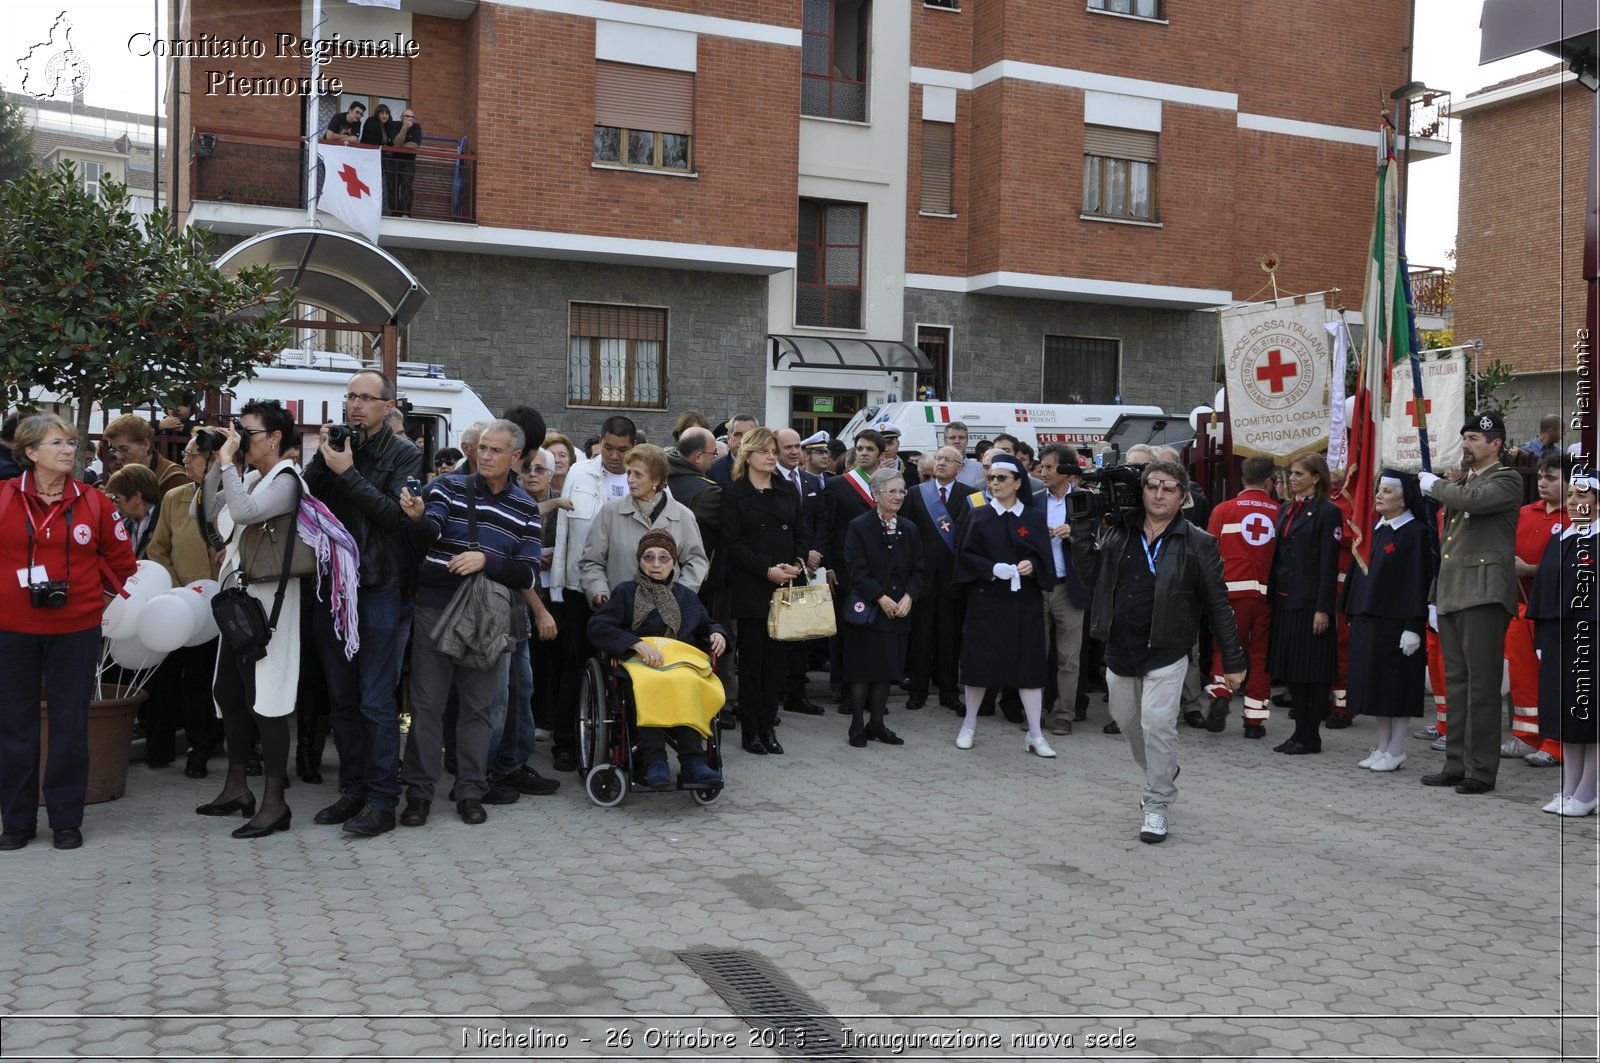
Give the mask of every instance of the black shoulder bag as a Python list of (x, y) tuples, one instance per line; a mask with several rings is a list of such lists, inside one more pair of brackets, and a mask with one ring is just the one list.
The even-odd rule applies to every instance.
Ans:
[[(248, 593), (242, 584), (243, 579), (242, 568), (230, 573), (228, 580), (239, 579), (240, 583), (219, 591), (212, 599), (211, 607), (222, 639), (242, 664), (252, 664), (264, 657), (280, 616), (292, 567), (291, 561), (299, 538), (290, 524), (291, 534), (284, 535), (284, 552), (273, 607), (269, 617), (260, 601)], [(297, 478), (297, 501), (299, 495)]]

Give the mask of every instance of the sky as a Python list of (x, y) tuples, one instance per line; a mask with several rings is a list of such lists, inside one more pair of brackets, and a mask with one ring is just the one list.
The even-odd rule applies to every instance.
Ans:
[[(90, 66), (85, 98), (87, 104), (149, 113), (159, 109), (152, 60), (132, 54), (142, 41), (130, 48), (130, 38), (151, 32), (159, 14), (164, 27), (166, 0), (6, 0), (0, 15), (0, 84), (12, 91), (22, 90), (23, 73), (17, 62), (34, 44), (48, 40), (53, 22), (64, 10), (72, 25), (72, 46)], [(1486, 66), (1478, 66), (1480, 0), (1416, 0), (1414, 77), (1432, 88), (1450, 90), (1459, 101), (1471, 90), (1552, 64), (1543, 54), (1516, 57)], [(1453, 148), (1449, 155), (1419, 163), (1410, 172), (1408, 252), (1413, 265), (1447, 265), (1446, 253), (1455, 246), (1459, 153)], [(39, 53), (46, 56), (58, 50), (50, 46)]]

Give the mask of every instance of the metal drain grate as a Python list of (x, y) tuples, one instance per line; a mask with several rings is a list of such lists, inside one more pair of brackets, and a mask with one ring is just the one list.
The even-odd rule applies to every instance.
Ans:
[(677, 956), (715, 991), (739, 1017), (756, 1029), (771, 1034), (757, 1042), (787, 1058), (827, 1057), (839, 1063), (864, 1063), (872, 1057), (857, 1054), (846, 1048), (843, 1026), (814, 999), (765, 957), (753, 951), (701, 949), (677, 952)]

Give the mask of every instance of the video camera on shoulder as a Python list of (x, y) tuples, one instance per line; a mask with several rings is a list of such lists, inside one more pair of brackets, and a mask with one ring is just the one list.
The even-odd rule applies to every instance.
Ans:
[(1067, 518), (1070, 522), (1082, 519), (1120, 518), (1129, 513), (1143, 512), (1142, 475), (1145, 464), (1114, 464), (1103, 468), (1089, 468), (1082, 470), (1081, 479), (1084, 484), (1099, 484), (1099, 491), (1075, 491), (1065, 496)]

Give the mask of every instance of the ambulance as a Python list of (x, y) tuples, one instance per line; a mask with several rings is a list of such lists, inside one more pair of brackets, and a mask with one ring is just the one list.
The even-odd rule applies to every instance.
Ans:
[(953, 421), (965, 422), (969, 430), (968, 451), (981, 439), (992, 439), (1005, 432), (1036, 448), (1055, 441), (1084, 446), (1103, 442), (1118, 418), (1127, 414), (1164, 416), (1160, 407), (1137, 405), (1037, 404), (994, 402), (965, 402), (952, 400), (940, 402), (897, 402), (865, 407), (841, 431), (839, 439), (850, 446), (856, 433), (881, 421), (892, 421), (901, 431), (901, 451), (931, 454), (943, 445), (944, 427)]

